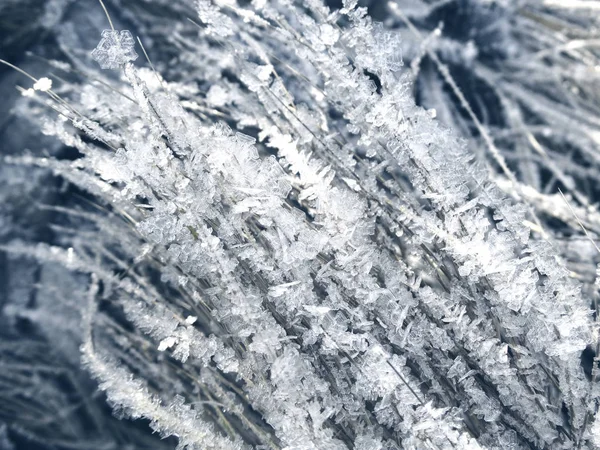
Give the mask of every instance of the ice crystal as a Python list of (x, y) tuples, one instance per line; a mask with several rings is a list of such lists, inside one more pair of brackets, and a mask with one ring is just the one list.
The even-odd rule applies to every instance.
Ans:
[(137, 60), (138, 56), (134, 48), (135, 42), (129, 30), (114, 31), (116, 30), (104, 30), (102, 33), (102, 38), (96, 48), (92, 51), (91, 56), (99, 64), (102, 69), (117, 69), (129, 62)]

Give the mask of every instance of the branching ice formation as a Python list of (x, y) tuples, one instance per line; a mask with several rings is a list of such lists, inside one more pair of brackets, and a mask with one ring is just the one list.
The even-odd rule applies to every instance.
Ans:
[(104, 30), (102, 33), (102, 38), (97, 48), (92, 51), (92, 58), (99, 64), (102, 69), (117, 69), (129, 62), (137, 60), (138, 56), (134, 49), (135, 42), (131, 33), (127, 30), (123, 30), (119, 32), (112, 30)]
[[(24, 98), (28, 117), (79, 154), (72, 160), (25, 155), (5, 157), (7, 164), (46, 168), (85, 193), (86, 200), (56, 211), (66, 223), (56, 226), (57, 242), (34, 244), (12, 239), (2, 250), (48, 264), (59, 263), (90, 284), (74, 294), (82, 321), (80, 337), (83, 362), (111, 403), (124, 416), (147, 419), (162, 436), (177, 436), (180, 448), (256, 449), (551, 449), (596, 448), (600, 438), (595, 418), (599, 396), (596, 358), (589, 369), (581, 364), (583, 353), (597, 354), (598, 334), (592, 303), (597, 301), (597, 278), (577, 281), (565, 263), (560, 233), (547, 226), (550, 219), (560, 218), (577, 233), (583, 225), (593, 242), (599, 221), (588, 192), (572, 191), (571, 205), (545, 191), (529, 161), (496, 169), (510, 151), (499, 143), (519, 132), (540, 155), (546, 154), (524, 111), (536, 108), (551, 124), (572, 108), (582, 114), (585, 107), (572, 100), (549, 112), (544, 105), (555, 98), (538, 98), (507, 76), (495, 84), (513, 124), (504, 130), (479, 117), (492, 106), (475, 108), (453, 79), (444, 58), (473, 64), (477, 74), (491, 70), (475, 61), (477, 50), (446, 39), (438, 23), (425, 40), (407, 48), (394, 27), (374, 22), (356, 1), (344, 1), (341, 10), (331, 10), (319, 1), (254, 1), (243, 7), (232, 1), (155, 2), (175, 17), (197, 16), (166, 30), (162, 17), (150, 20), (140, 12), (140, 29), (156, 20), (156, 32), (178, 52), (177, 72), (155, 60), (158, 72), (136, 66), (135, 40), (129, 31), (105, 30), (92, 58), (107, 72), (88, 67), (86, 80), (68, 81), (80, 75), (79, 62), (64, 66), (61, 84), (38, 80)], [(422, 99), (439, 118), (414, 103), (415, 77), (433, 77), (427, 59), (448, 86), (432, 83), (427, 95), (458, 95), (466, 116), (450, 112), (449, 102), (435, 98)], [(422, 37), (441, 6), (412, 1), (413, 11), (390, 5), (396, 19)], [(543, 18), (526, 9), (518, 20), (534, 29)], [(556, 180), (569, 180), (563, 170), (546, 158), (546, 166)], [(585, 141), (578, 148), (595, 158), (598, 150)], [(586, 124), (596, 123), (599, 117), (587, 109)], [(593, 51), (585, 56), (598, 64), (599, 55)], [(439, 124), (440, 119), (455, 126), (454, 132)], [(575, 145), (577, 137), (560, 135)]]

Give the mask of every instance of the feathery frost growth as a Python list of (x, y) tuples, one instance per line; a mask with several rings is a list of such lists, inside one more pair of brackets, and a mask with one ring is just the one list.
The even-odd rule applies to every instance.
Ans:
[(127, 30), (123, 30), (119, 32), (112, 30), (104, 30), (102, 33), (102, 38), (97, 48), (92, 51), (91, 56), (99, 64), (102, 69), (117, 69), (129, 62), (136, 60), (138, 56), (134, 49), (135, 44), (132, 34)]
[[(16, 260), (33, 259), (45, 267), (61, 266), (74, 274), (76, 289), (59, 291), (65, 326), (71, 325), (85, 365), (119, 416), (145, 419), (160, 436), (175, 436), (180, 449), (374, 450), (379, 449), (567, 449), (600, 447), (600, 425), (594, 421), (599, 400), (596, 311), (598, 288), (594, 243), (600, 222), (595, 208), (599, 137), (598, 87), (600, 56), (597, 46), (578, 34), (596, 20), (584, 10), (563, 9), (560, 1), (532, 6), (480, 1), (435, 2), (412, 0), (379, 5), (385, 22), (376, 22), (356, 1), (344, 0), (339, 10), (315, 0), (133, 2), (127, 15), (143, 36), (138, 45), (129, 30), (104, 30), (90, 58), (60, 41), (68, 59), (49, 62), (48, 78), (24, 78), (19, 113), (39, 125), (42, 131), (77, 152), (73, 158), (14, 154), (3, 159), (15, 171), (24, 166), (52, 172), (74, 193), (67, 206), (49, 206), (42, 198), (36, 206), (54, 212), (53, 239), (43, 243), (7, 238), (1, 249)], [(28, 307), (9, 301), (2, 314), (48, 328), (49, 303)], [(21, 397), (3, 377), (0, 404)], [(41, 292), (63, 282), (49, 278), (38, 284)], [(137, 45), (149, 64), (134, 65)], [(470, 78), (483, 86), (469, 91)]]

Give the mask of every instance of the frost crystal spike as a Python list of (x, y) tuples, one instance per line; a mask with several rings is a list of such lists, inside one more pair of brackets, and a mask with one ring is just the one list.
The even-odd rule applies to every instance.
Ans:
[(102, 31), (102, 38), (99, 44), (91, 53), (92, 58), (97, 61), (102, 69), (117, 69), (129, 62), (134, 61), (139, 57), (134, 49), (135, 43), (130, 31), (126, 30), (119, 31), (109, 30)]

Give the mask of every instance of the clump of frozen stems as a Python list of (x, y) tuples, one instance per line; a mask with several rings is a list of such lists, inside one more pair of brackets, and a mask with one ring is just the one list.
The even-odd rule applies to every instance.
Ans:
[(173, 40), (181, 54), (181, 77), (170, 83), (153, 70), (135, 67), (134, 41), (130, 32), (106, 31), (94, 57), (103, 67), (119, 70), (120, 81), (98, 70), (89, 84), (66, 83), (28, 100), (52, 107), (43, 128), (80, 152), (75, 161), (13, 157), (9, 162), (47, 167), (87, 193), (100, 208), (85, 207), (62, 212), (82, 228), (62, 236), (61, 246), (7, 244), (9, 250), (62, 264), (91, 278), (84, 315), (83, 361), (113, 405), (127, 416), (147, 418), (159, 433), (178, 436), (181, 448), (200, 449), (269, 448), (273, 449), (512, 448), (594, 448), (600, 436), (593, 425), (599, 395), (595, 365), (587, 373), (580, 363), (583, 350), (596, 347), (597, 333), (590, 305), (560, 258), (552, 233), (540, 230), (532, 203), (515, 183), (510, 199), (500, 190), (487, 168), (454, 133), (444, 128), (412, 99), (410, 72), (402, 66), (400, 35), (373, 22), (356, 2), (345, 1), (342, 10), (332, 11), (317, 1), (255, 1), (243, 8), (231, 2), (197, 1), (193, 6), (198, 17), (175, 29)]

